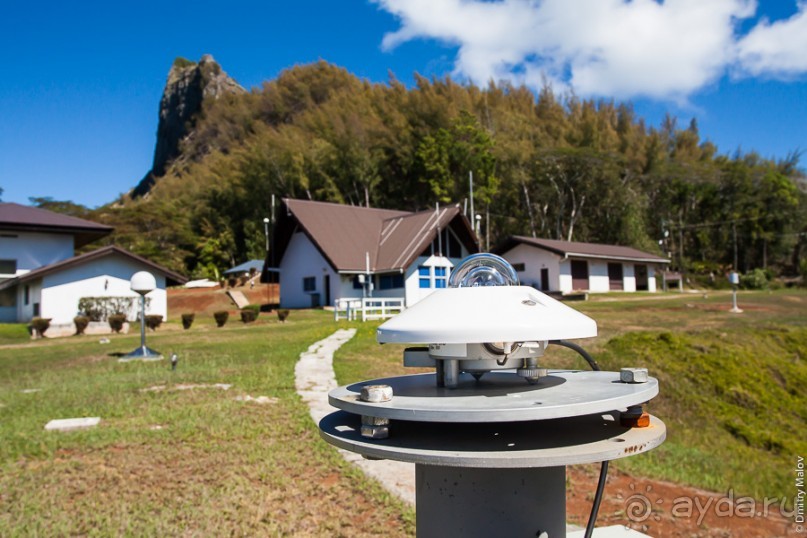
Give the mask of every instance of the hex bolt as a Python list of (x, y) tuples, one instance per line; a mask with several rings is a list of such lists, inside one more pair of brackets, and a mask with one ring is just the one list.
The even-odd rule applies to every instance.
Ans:
[(385, 439), (389, 437), (389, 425), (381, 426), (376, 426), (362, 425), (360, 432), (362, 437), (372, 439)]
[(386, 385), (366, 385), (361, 388), (360, 397), (360, 401), (371, 403), (382, 403), (391, 401), (393, 394), (392, 386)]
[(362, 426), (387, 426), (390, 424), (390, 420), (387, 418), (377, 417), (365, 415), (362, 415), (361, 420)]
[(639, 384), (648, 382), (648, 372), (647, 368), (622, 368), (620, 371), (620, 381), (624, 383)]

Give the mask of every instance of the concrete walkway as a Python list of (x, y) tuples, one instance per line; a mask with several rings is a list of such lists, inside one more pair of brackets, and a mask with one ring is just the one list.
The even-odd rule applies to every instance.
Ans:
[[(336, 410), (328, 404), (328, 392), (337, 387), (333, 366), (333, 353), (355, 335), (356, 329), (338, 330), (330, 336), (309, 346), (308, 350), (302, 353), (295, 369), (295, 389), (309, 407), (311, 416), (317, 425), (324, 416)], [(379, 481), (384, 488), (414, 506), (415, 498), (415, 464), (387, 460), (369, 461), (354, 453), (339, 449), (339, 453), (348, 461), (359, 467), (365, 474)]]

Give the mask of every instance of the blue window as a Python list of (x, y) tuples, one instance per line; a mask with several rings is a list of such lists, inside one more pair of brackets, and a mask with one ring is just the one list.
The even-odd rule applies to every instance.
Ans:
[(431, 288), (431, 279), (430, 268), (426, 266), (418, 266), (419, 284), (419, 288), (425, 289), (426, 288)]
[(445, 267), (434, 267), (435, 281), (435, 288), (446, 288), (446, 274), (447, 272)]
[(313, 277), (303, 277), (303, 288), (304, 292), (312, 292), (316, 290), (316, 278), (312, 276)]

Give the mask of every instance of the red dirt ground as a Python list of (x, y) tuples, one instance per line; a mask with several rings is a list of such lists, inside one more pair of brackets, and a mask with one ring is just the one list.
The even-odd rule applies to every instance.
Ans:
[[(235, 313), (238, 309), (226, 294), (227, 288), (217, 288), (169, 289), (167, 297), (169, 313), (175, 317), (183, 313), (211, 314), (216, 311), (225, 310)], [(232, 290), (242, 292), (252, 304), (258, 304), (277, 303), (279, 299), (279, 288), (277, 284), (256, 284), (254, 288), (250, 289), (249, 285), (232, 288)]]
[[(657, 538), (718, 538), (738, 537), (759, 538), (786, 537), (807, 537), (807, 532), (799, 532), (794, 523), (781, 515), (776, 506), (769, 506), (766, 515), (763, 501), (710, 492), (667, 482), (632, 476), (622, 472), (610, 470), (596, 526), (624, 525)], [(567, 490), (567, 521), (583, 527), (587, 522), (599, 475), (599, 465), (582, 465), (568, 468), (567, 476), (570, 484)], [(784, 508), (792, 508), (789, 501)]]

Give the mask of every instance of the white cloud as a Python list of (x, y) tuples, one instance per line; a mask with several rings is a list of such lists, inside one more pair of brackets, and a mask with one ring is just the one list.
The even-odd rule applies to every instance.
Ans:
[(807, 3), (801, 2), (798, 6), (798, 12), (789, 19), (771, 23), (765, 20), (761, 22), (739, 41), (738, 48), (740, 67), (747, 73), (752, 75), (785, 76), (792, 76), (807, 72)]
[(799, 4), (799, 13), (786, 21), (772, 24), (762, 21), (744, 38), (738, 35), (738, 22), (756, 15), (755, 0), (503, 0), (494, 2), (474, 0), (374, 0), (380, 7), (396, 16), (401, 24), (398, 30), (385, 36), (382, 43), (384, 48), (391, 49), (414, 39), (434, 39), (458, 46), (453, 73), (483, 85), (489, 80), (507, 79), (538, 87), (544, 77), (556, 83), (570, 84), (578, 94), (611, 96), (622, 98), (638, 96), (683, 101), (692, 93), (714, 82), (734, 66), (749, 74), (799, 73), (807, 71), (807, 18), (804, 4)]

